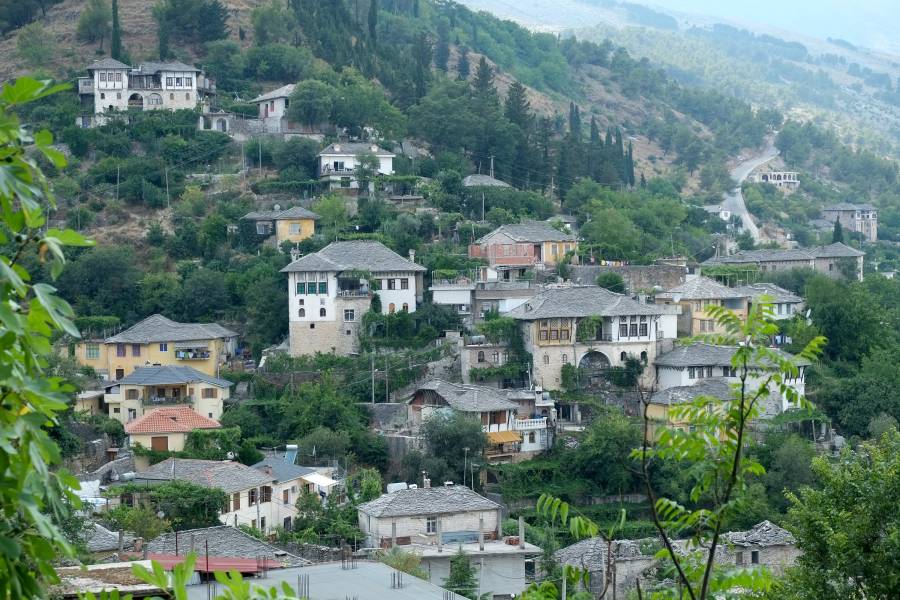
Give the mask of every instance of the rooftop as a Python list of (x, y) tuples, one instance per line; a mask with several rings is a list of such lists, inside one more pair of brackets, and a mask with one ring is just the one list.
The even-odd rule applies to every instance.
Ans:
[(509, 400), (508, 391), (492, 387), (453, 383), (438, 379), (434, 379), (418, 387), (417, 391), (424, 390), (431, 390), (440, 396), (455, 410), (463, 412), (476, 412), (506, 410), (516, 410), (520, 406)]
[[(732, 358), (737, 350), (736, 346), (717, 345), (699, 342), (676, 346), (673, 350), (657, 356), (654, 362), (656, 366), (679, 368), (694, 366), (730, 366)], [(805, 360), (788, 354), (780, 350), (774, 351), (791, 358), (799, 365), (810, 364)]]
[(843, 211), (854, 211), (858, 210), (863, 211), (874, 211), (878, 209), (871, 204), (865, 203), (861, 204), (845, 203), (840, 203), (824, 207), (822, 212)]
[(559, 242), (572, 241), (576, 241), (576, 236), (570, 233), (560, 231), (552, 226), (551, 224), (543, 221), (530, 221), (522, 223), (502, 225), (488, 234), (477, 240), (478, 244), (487, 242), (496, 235), (505, 235), (518, 242), (534, 242), (555, 241)]
[(232, 382), (210, 376), (191, 367), (162, 365), (156, 366), (138, 367), (129, 375), (115, 382), (116, 385), (135, 385), (142, 386), (165, 385), (176, 385), (192, 383), (204, 383), (223, 388), (230, 388)]
[(217, 339), (237, 337), (238, 334), (216, 323), (179, 323), (159, 314), (155, 314), (140, 321), (131, 327), (117, 334), (106, 339), (104, 343), (138, 343), (142, 344), (164, 342), (202, 341)]
[(152, 61), (139, 63), (137, 69), (143, 73), (155, 73), (163, 71), (170, 72), (201, 72), (198, 68), (191, 66), (179, 61), (156, 62)]
[(168, 433), (188, 433), (196, 429), (216, 429), (222, 427), (218, 421), (201, 415), (189, 407), (185, 406), (175, 406), (158, 408), (129, 423), (124, 427), (127, 434)]
[(190, 459), (169, 458), (135, 474), (135, 481), (139, 483), (161, 483), (174, 480), (188, 481), (205, 487), (221, 489), (227, 493), (232, 493), (263, 485), (271, 484), (275, 478), (251, 467), (233, 461), (218, 461)]
[(316, 220), (321, 219), (319, 215), (303, 207), (297, 206), (283, 210), (261, 211), (252, 211), (243, 216), (242, 219), (257, 221), (260, 220), (275, 220), (298, 219), (305, 219)]
[(732, 397), (733, 387), (725, 378), (716, 377), (700, 379), (693, 385), (672, 387), (653, 393), (648, 401), (652, 404), (663, 405), (667, 406), (692, 402), (700, 396), (709, 396), (724, 400)]
[(334, 242), (317, 252), (308, 254), (291, 263), (281, 270), (284, 272), (359, 271), (378, 272), (405, 271), (424, 272), (425, 268), (391, 250), (379, 242), (367, 240), (347, 241)]
[(321, 151), (318, 156), (357, 156), (363, 154), (372, 154), (382, 157), (394, 157), (395, 154), (384, 149), (373, 143), (359, 142), (342, 142), (331, 144)]
[(795, 542), (795, 538), (791, 533), (767, 520), (765, 520), (746, 531), (730, 532), (723, 535), (727, 541), (737, 546), (770, 546), (793, 545)]
[(703, 262), (702, 265), (731, 264), (741, 264), (769, 262), (811, 261), (817, 258), (830, 258), (857, 257), (864, 256), (865, 253), (850, 247), (840, 242), (829, 245), (785, 250), (786, 249), (768, 249), (740, 251), (730, 256), (713, 257)]
[[(90, 522), (85, 529), (84, 534), (85, 544), (89, 552), (95, 553), (115, 551), (118, 550), (119, 537), (118, 532), (110, 530), (95, 522)], [(123, 536), (123, 547), (128, 550), (132, 545), (134, 540), (134, 536), (126, 532)]]
[(488, 187), (500, 187), (507, 188), (512, 187), (507, 183), (488, 175), (478, 174), (473, 174), (465, 177), (462, 182), (464, 187), (477, 187), (481, 186)]
[(772, 302), (779, 303), (798, 303), (802, 302), (802, 298), (790, 291), (771, 283), (757, 283), (744, 286), (737, 286), (735, 289), (741, 293), (751, 297), (753, 301), (758, 303), (763, 295), (770, 296)]
[(100, 59), (94, 62), (87, 67), (87, 71), (103, 69), (130, 69), (130, 66), (110, 57), (105, 57), (107, 58)]
[(193, 550), (197, 551), (201, 556), (205, 555), (208, 547), (209, 556), (252, 559), (263, 558), (277, 561), (287, 568), (309, 564), (307, 560), (291, 554), (245, 533), (239, 529), (229, 526), (218, 526), (164, 533), (146, 544), (148, 552), (160, 554), (186, 554)]
[(250, 101), (254, 103), (258, 103), (279, 98), (289, 97), (293, 92), (297, 84), (288, 84), (281, 87), (261, 95)]
[(426, 488), (406, 489), (383, 495), (376, 499), (358, 506), (360, 512), (375, 517), (392, 517), (447, 514), (500, 509), (500, 505), (461, 485), (452, 485)]
[(682, 284), (664, 292), (656, 294), (656, 298), (678, 300), (723, 299), (730, 299), (748, 297), (748, 295), (742, 293), (738, 288), (730, 288), (712, 279), (700, 276), (689, 280)]
[(642, 303), (622, 294), (618, 294), (597, 286), (573, 286), (575, 287), (550, 288), (533, 297), (523, 304), (510, 311), (505, 315), (521, 320), (534, 320), (552, 318), (577, 318), (591, 316), (656, 315), (664, 314), (663, 308), (655, 305)]
[(253, 468), (265, 472), (267, 467), (271, 469), (272, 477), (273, 475), (278, 483), (294, 480), (316, 472), (314, 467), (299, 466), (278, 458), (268, 458), (253, 465)]

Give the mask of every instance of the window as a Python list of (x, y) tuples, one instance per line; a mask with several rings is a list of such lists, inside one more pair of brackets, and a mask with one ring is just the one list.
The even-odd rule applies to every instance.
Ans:
[(646, 316), (640, 316), (640, 328), (639, 335), (643, 337), (648, 336), (648, 325)]
[(321, 295), (327, 295), (328, 293), (328, 286), (327, 281), (321, 281), (323, 282), (318, 282), (318, 293)]
[(396, 310), (396, 306), (394, 303), (390, 303), (388, 309), (389, 307), (389, 314), (395, 314)]
[(86, 359), (93, 360), (99, 359), (100, 352), (99, 348), (99, 344), (93, 343), (95, 344), (86, 344)]
[(623, 352), (620, 353), (620, 360), (623, 362), (627, 360), (627, 353), (623, 351)]
[(629, 337), (637, 337), (638, 333), (638, 329), (637, 318), (634, 316), (632, 316), (631, 319), (629, 331)]
[[(249, 489), (248, 496), (248, 506), (252, 506), (256, 504), (258, 496), (257, 495), (257, 489)], [(255, 520), (254, 525), (255, 527)]]
[(118, 380), (124, 378), (124, 369), (118, 368), (115, 371), (115, 379)]
[(132, 355), (135, 357), (140, 357), (141, 355), (141, 345), (139, 344), (132, 344)]
[(233, 506), (232, 510), (236, 511), (240, 509), (240, 494), (241, 493), (237, 492), (233, 494), (232, 504)]
[(191, 98), (190, 93), (186, 93), (185, 95), (185, 99), (188, 100), (192, 99)]
[(113, 413), (115, 414), (119, 414), (121, 410), (120, 407), (114, 407), (113, 409)]
[[(105, 99), (105, 93), (102, 93), (102, 91), (100, 95), (101, 99)], [(112, 108), (111, 106), (110, 108)]]
[(100, 74), (99, 72), (99, 81), (102, 82), (106, 82), (107, 80), (107, 75), (105, 72), (101, 72)]
[(562, 354), (561, 359), (562, 364), (568, 364), (569, 362), (568, 355), (566, 354)]
[(117, 357), (125, 357), (126, 355), (126, 351), (125, 344), (119, 343), (116, 347), (116, 353)]
[(180, 77), (176, 77), (175, 80), (175, 85), (179, 87), (181, 87), (183, 84), (183, 79)]
[(550, 362), (550, 358), (548, 354), (545, 354), (543, 357), (543, 361), (545, 365), (549, 365)]
[(500, 356), (499, 354), (500, 353), (495, 351), (495, 352), (492, 353), (492, 362), (498, 365)]
[(159, 387), (161, 388), (157, 388), (156, 393), (157, 396), (160, 397), (166, 397), (165, 388)]
[(737, 375), (736, 368), (732, 367), (723, 367), (722, 370), (722, 376), (725, 377), (736, 377)]
[(695, 372), (695, 368), (693, 367), (688, 367), (688, 376), (690, 379), (694, 379), (696, 377)]
[(735, 553), (735, 565), (740, 566), (744, 564), (744, 559), (742, 550)]
[(437, 517), (426, 517), (426, 534), (433, 534), (437, 532)]
[(173, 85), (173, 77), (167, 77), (166, 80), (166, 86), (168, 87), (172, 87)]
[(310, 323), (310, 329), (315, 329), (315, 323)]
[(261, 489), (261, 502), (271, 502), (272, 496), (272, 486), (262, 486)]
[(201, 397), (205, 399), (213, 399), (217, 398), (218, 394), (218, 389), (213, 387), (208, 388), (203, 388), (201, 392)]
[(299, 223), (290, 223), (289, 226), (289, 230), (290, 234), (299, 234), (301, 231), (301, 224)]
[(333, 169), (336, 171), (340, 171), (344, 170), (345, 165), (343, 161), (334, 161), (333, 164)]
[(759, 564), (759, 552), (755, 550), (751, 552), (751, 563), (754, 564)]
[(131, 400), (138, 400), (140, 396), (139, 390), (134, 388), (126, 389), (126, 399)]
[(192, 87), (193, 84), (192, 77), (188, 77), (184, 79), (185, 85), (187, 87)]
[(713, 376), (712, 371), (713, 373), (713, 369), (710, 365), (710, 367), (706, 367), (706, 376), (707, 378), (711, 378)]
[(833, 263), (829, 263), (828, 267), (829, 271), (833, 271)]
[(388, 279), (387, 282), (387, 289), (390, 290), (395, 290), (396, 288), (396, 280), (392, 279)]
[(409, 289), (409, 282), (408, 278), (404, 278), (400, 279), (400, 288), (401, 290), (405, 290)]
[(162, 97), (156, 93), (151, 93), (148, 98), (148, 105), (158, 105), (156, 106), (162, 105)]
[(327, 314), (326, 308), (320, 308), (320, 309), (319, 313), (320, 317), (326, 317), (326, 313)]
[(646, 351), (642, 351), (640, 355), (640, 359), (642, 363), (647, 364), (648, 360), (648, 355)]
[[(302, 295), (306, 294), (306, 283), (304, 282), (298, 282), (296, 285), (296, 294), (298, 295)], [(313, 284), (313, 289), (315, 286), (315, 284)]]
[(121, 92), (117, 92), (116, 96), (118, 100), (121, 100), (122, 96)]
[(174, 93), (170, 93), (170, 100), (173, 100), (174, 102), (175, 97)]
[(351, 187), (351, 178), (349, 177), (341, 177), (340, 180), (340, 187), (343, 188), (347, 189)]
[(408, 312), (409, 310), (409, 304), (404, 302), (402, 305), (402, 311), (404, 312)]
[(347, 322), (351, 322), (355, 321), (355, 310), (353, 309), (345, 309), (344, 312), (344, 321)]
[(558, 248), (557, 244), (552, 244), (551, 247), (551, 255), (555, 257), (556, 256), (558, 255)]
[(159, 344), (159, 351), (162, 352), (167, 352), (168, 350), (167, 343), (164, 342)]
[(530, 431), (528, 435), (528, 441), (531, 445), (536, 443), (536, 434), (534, 431)]
[(484, 351), (478, 351), (477, 356), (477, 363), (481, 363), (485, 362), (485, 355)]
[(298, 313), (298, 317), (303, 318), (305, 318), (305, 308), (299, 308)]

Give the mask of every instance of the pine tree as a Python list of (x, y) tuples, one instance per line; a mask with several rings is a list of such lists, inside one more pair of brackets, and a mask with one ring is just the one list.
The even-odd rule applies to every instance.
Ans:
[(118, 0), (112, 0), (112, 21), (111, 44), (111, 58), (118, 60), (122, 60), (123, 56), (123, 51), (121, 37), (121, 32), (118, 11)]
[(450, 51), (449, 48), (449, 25), (445, 19), (441, 19), (438, 24), (437, 29), (437, 42), (434, 51), (434, 60), (436, 68), (445, 72), (448, 70), (448, 63)]
[(370, 3), (368, 15), (368, 25), (369, 37), (373, 48), (377, 47), (377, 33), (378, 11), (378, 0), (370, 0)]
[(582, 139), (582, 126), (579, 107), (574, 102), (570, 102), (569, 121), (569, 131), (574, 140), (579, 141)]
[(516, 80), (510, 87), (505, 102), (505, 109), (504, 113), (507, 119), (519, 127), (522, 132), (528, 132), (531, 128), (532, 116), (525, 86)]
[(469, 51), (467, 47), (461, 47), (459, 51), (460, 53), (457, 65), (457, 76), (460, 81), (467, 81), (470, 75), (470, 65), (468, 57)]
[(484, 98), (497, 98), (497, 93), (494, 85), (493, 74), (493, 70), (487, 62), (486, 58), (482, 56), (479, 61), (473, 82), (473, 88), (475, 95)]
[(835, 221), (832, 238), (832, 243), (844, 243), (843, 229), (841, 223), (837, 218)]
[(448, 577), (444, 580), (443, 587), (448, 590), (472, 600), (477, 600), (478, 584), (476, 571), (473, 567), (469, 558), (460, 547), (458, 551), (450, 560), (450, 571)]

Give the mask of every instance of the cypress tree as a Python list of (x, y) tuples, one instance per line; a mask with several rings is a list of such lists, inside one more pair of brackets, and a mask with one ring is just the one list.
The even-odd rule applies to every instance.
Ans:
[(643, 172), (641, 172), (640, 179), (640, 186), (641, 188), (645, 188), (647, 184), (647, 182), (645, 176)]
[(436, 68), (442, 71), (446, 72), (448, 68), (448, 63), (450, 51), (449, 48), (449, 25), (445, 19), (441, 19), (438, 24), (437, 29), (437, 42), (434, 51), (434, 60)]
[(118, 13), (118, 0), (112, 0), (112, 21), (111, 44), (111, 58), (118, 60), (122, 60), (123, 54), (120, 25)]
[(368, 24), (369, 36), (373, 48), (377, 46), (377, 36), (378, 4), (378, 0), (370, 0), (370, 3), (368, 15)]
[(482, 56), (477, 67), (473, 83), (473, 89), (476, 96), (486, 99), (492, 100), (496, 103), (498, 102), (496, 90), (494, 86), (493, 74), (493, 70), (487, 62), (485, 57)]
[(470, 74), (470, 65), (468, 57), (468, 53), (469, 51), (467, 47), (462, 47), (460, 50), (460, 54), (457, 66), (457, 73), (459, 81), (467, 81)]
[(450, 568), (448, 577), (444, 580), (443, 587), (461, 596), (469, 598), (475, 598), (478, 590), (478, 584), (476, 571), (472, 566), (469, 558), (460, 547), (459, 551), (450, 559)]
[(627, 178), (626, 182), (628, 185), (633, 187), (635, 184), (634, 161), (633, 158), (633, 145), (630, 141), (627, 152), (626, 163), (626, 174)]
[(526, 88), (519, 82), (515, 80), (510, 87), (505, 102), (505, 115), (507, 119), (519, 127), (522, 132), (526, 132), (530, 130), (531, 118), (530, 104), (528, 100)]
[(832, 243), (843, 243), (844, 239), (841, 221), (837, 219), (835, 221), (832, 238)]
[(582, 127), (579, 107), (574, 102), (570, 102), (569, 121), (569, 130), (571, 135), (575, 141), (580, 142), (582, 138)]
[(590, 123), (590, 142), (595, 143), (600, 142), (600, 138), (599, 129), (594, 116), (592, 116)]

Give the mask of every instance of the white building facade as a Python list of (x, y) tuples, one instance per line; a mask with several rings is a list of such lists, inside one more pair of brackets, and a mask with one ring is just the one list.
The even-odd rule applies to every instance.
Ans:
[(365, 155), (374, 155), (378, 161), (377, 174), (382, 175), (390, 175), (394, 174), (393, 165), (393, 160), (396, 155), (381, 148), (375, 144), (354, 142), (332, 143), (318, 154), (318, 173), (320, 180), (328, 183), (329, 188), (336, 189), (358, 190), (359, 186), (358, 175), (358, 169), (360, 165), (360, 158)]

